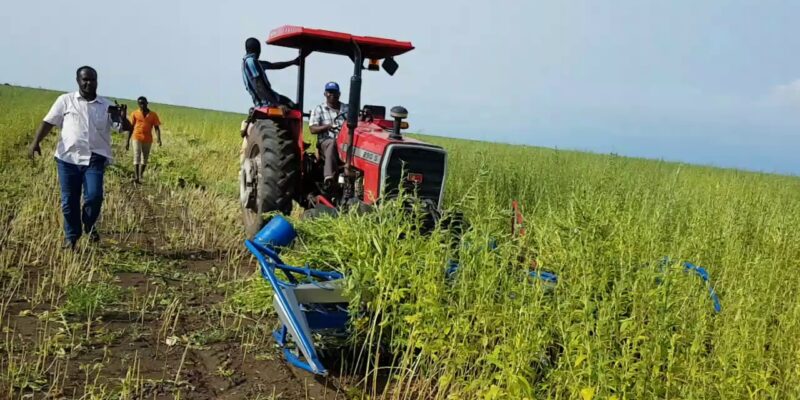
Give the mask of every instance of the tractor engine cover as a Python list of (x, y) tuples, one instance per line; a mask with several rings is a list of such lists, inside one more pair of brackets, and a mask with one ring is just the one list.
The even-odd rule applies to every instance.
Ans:
[[(447, 155), (443, 148), (404, 136), (400, 139), (390, 138), (390, 132), (379, 126), (380, 120), (373, 122), (360, 122), (354, 134), (353, 167), (359, 171), (363, 180), (363, 201), (367, 204), (373, 204), (381, 196), (389, 198), (396, 196), (400, 187), (405, 188), (406, 192), (433, 203), (439, 209), (443, 199), (446, 173)], [(337, 138), (337, 146), (341, 160), (345, 160), (347, 155), (348, 128), (345, 124)]]
[(439, 209), (443, 192), (446, 167), (446, 152), (442, 149), (426, 145), (402, 144), (394, 143), (387, 146), (381, 165), (382, 188), (386, 197), (392, 197), (397, 195), (400, 187), (404, 187), (409, 192), (413, 193), (419, 198), (432, 201)]

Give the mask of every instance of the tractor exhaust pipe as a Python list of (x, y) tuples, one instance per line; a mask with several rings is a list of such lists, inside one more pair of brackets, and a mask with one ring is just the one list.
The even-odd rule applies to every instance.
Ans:
[(348, 137), (345, 167), (345, 174), (344, 191), (342, 200), (346, 202), (354, 196), (354, 183), (355, 177), (352, 170), (352, 161), (354, 154), (354, 135), (358, 122), (358, 112), (360, 108), (361, 82), (361, 77), (363, 65), (363, 59), (360, 48), (357, 43), (353, 40), (354, 56), (353, 60), (354, 64), (354, 73), (351, 79), (349, 91), (349, 109), (347, 118), (348, 132)]

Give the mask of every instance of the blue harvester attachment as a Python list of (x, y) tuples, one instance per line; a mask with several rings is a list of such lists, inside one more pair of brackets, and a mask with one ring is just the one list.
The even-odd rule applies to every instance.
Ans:
[[(258, 259), (261, 275), (271, 284), (274, 294), (273, 303), (281, 325), (272, 335), (283, 349), (285, 357), (293, 365), (318, 375), (327, 375), (328, 371), (321, 362), (313, 338), (315, 333), (344, 334), (348, 320), (347, 301), (342, 295), (342, 283), (343, 275), (337, 272), (326, 272), (313, 269), (286, 265), (279, 257), (280, 249), (290, 245), (296, 237), (296, 233), (291, 224), (281, 216), (274, 216), (252, 240), (246, 240), (245, 244), (249, 251)], [(279, 270), (286, 280), (279, 278), (277, 272)]]

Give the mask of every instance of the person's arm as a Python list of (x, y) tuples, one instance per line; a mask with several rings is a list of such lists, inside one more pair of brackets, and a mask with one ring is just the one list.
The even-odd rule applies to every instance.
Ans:
[[(128, 151), (130, 147), (130, 143), (132, 135), (133, 130), (137, 122), (136, 119), (132, 113), (131, 115), (132, 123), (130, 123), (130, 130), (127, 131), (128, 134), (126, 140), (125, 150)], [(127, 117), (123, 119), (127, 120)]]
[(313, 125), (309, 126), (309, 129), (311, 133), (316, 135), (328, 132), (332, 127), (332, 125), (330, 124), (322, 124), (318, 125)]
[(337, 130), (341, 130), (341, 128), (347, 124), (347, 120), (349, 117), (349, 105), (345, 103), (342, 103), (340, 113), (335, 117), (333, 122), (334, 126)]
[[(127, 118), (127, 105), (123, 104), (118, 104), (115, 99), (113, 106), (109, 103), (109, 118), (110, 126), (111, 130), (121, 133), (127, 132), (131, 132), (132, 126)], [(118, 109), (113, 113), (111, 113), (111, 107), (115, 106)]]
[(277, 62), (259, 61), (262, 67), (266, 70), (278, 70), (286, 68), (292, 66), (299, 65), (300, 60), (300, 56), (292, 60), (281, 62)]
[(151, 115), (152, 116), (153, 124), (154, 127), (156, 132), (157, 142), (159, 146), (162, 146), (161, 136), (161, 132), (160, 127), (161, 123), (159, 115), (155, 112), (151, 110), (149, 115)]
[(29, 148), (29, 155), (32, 160), (37, 152), (41, 157), (40, 143), (47, 134), (49, 134), (52, 129), (54, 125), (43, 120), (42, 122), (37, 130), (35, 137), (32, 143)]
[(245, 80), (249, 81), (254, 87), (254, 92), (261, 98), (267, 97), (265, 99), (274, 104), (278, 104), (280, 99), (271, 88), (267, 80), (263, 79), (266, 73), (264, 70), (264, 61), (260, 61), (248, 56), (245, 60)]
[(41, 156), (40, 142), (50, 133), (53, 127), (62, 127), (66, 107), (64, 98), (68, 95), (61, 95), (56, 100), (38, 128), (33, 141), (29, 147), (29, 155), (32, 159), (37, 152)]
[(331, 124), (323, 124), (322, 121), (321, 109), (318, 105), (312, 112), (309, 119), (309, 130), (312, 134), (317, 135), (327, 132), (331, 129)]
[(129, 132), (129, 134), (131, 134), (133, 129), (133, 125), (130, 122), (127, 117), (127, 106), (123, 104), (122, 107), (120, 114), (121, 112), (121, 131), (124, 132)]

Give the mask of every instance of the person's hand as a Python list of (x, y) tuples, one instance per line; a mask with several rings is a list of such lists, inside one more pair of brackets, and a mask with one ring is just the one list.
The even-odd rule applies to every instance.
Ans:
[(112, 120), (114, 119), (113, 117), (118, 117), (115, 119), (119, 120), (119, 116), (121, 115), (122, 105), (121, 105), (116, 101), (118, 100), (114, 100), (114, 109), (116, 113), (116, 115), (110, 111), (109, 113), (112, 115)]
[(29, 148), (29, 154), (28, 154), (32, 161), (34, 158), (36, 153), (38, 153), (40, 157), (41, 155), (41, 150), (39, 144), (40, 143), (32, 143)]

